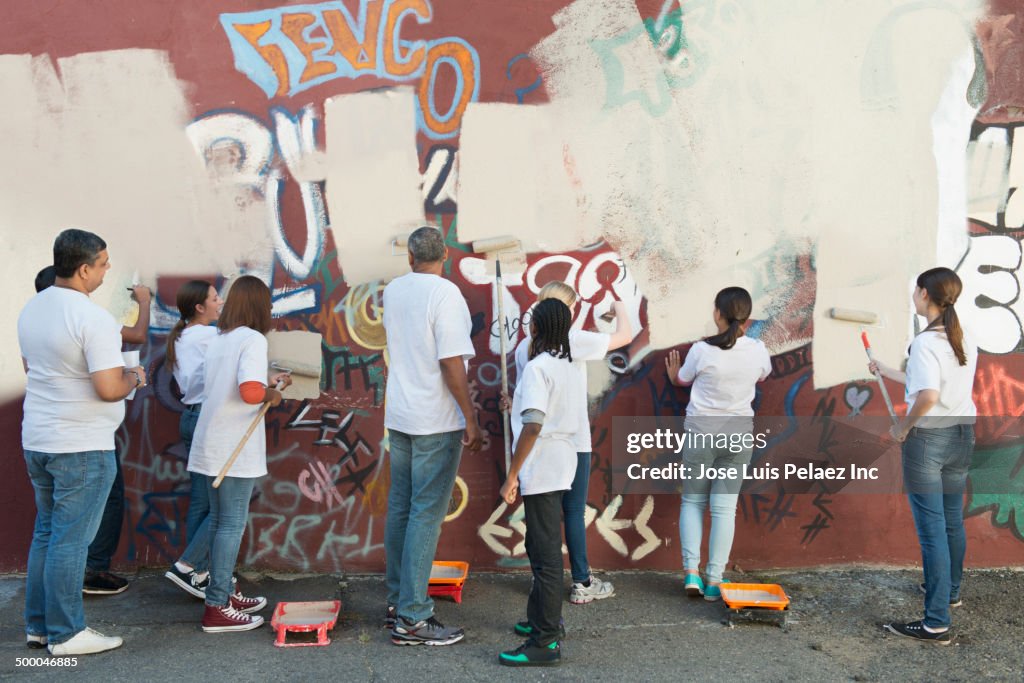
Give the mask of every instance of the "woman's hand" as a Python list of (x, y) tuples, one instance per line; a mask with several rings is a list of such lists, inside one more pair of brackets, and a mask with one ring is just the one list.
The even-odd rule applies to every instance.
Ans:
[(515, 502), (518, 489), (518, 481), (517, 477), (508, 477), (500, 489), (500, 494), (503, 500), (509, 505), (513, 505)]
[(668, 376), (672, 384), (676, 384), (681, 364), (680, 355), (678, 350), (672, 349), (665, 359), (665, 365)]
[(905, 441), (907, 437), (907, 431), (903, 428), (901, 424), (895, 424), (891, 426), (889, 433), (890, 435), (896, 442), (901, 443)]
[(286, 372), (280, 372), (270, 377), (271, 383), (276, 387), (283, 389), (291, 385), (292, 383), (292, 377), (290, 373)]
[(507, 393), (502, 391), (499, 399), (500, 409), (503, 412), (509, 412), (511, 409), (512, 402)]
[(271, 408), (276, 407), (282, 402), (283, 398), (281, 392), (274, 388), (268, 388), (266, 393), (267, 393), (267, 402)]

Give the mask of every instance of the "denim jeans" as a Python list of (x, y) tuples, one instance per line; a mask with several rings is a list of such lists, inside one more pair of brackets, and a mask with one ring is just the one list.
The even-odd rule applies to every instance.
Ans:
[(94, 538), (116, 471), (114, 451), (90, 451), (53, 454), (25, 450), (26, 467), (34, 489), (37, 512), (28, 561), (25, 610), (26, 632), (31, 635), (46, 635), (51, 644), (66, 642), (86, 627), (82, 595), (82, 579), (85, 569), (89, 541)]
[(975, 440), (973, 425), (959, 425), (939, 429), (913, 428), (902, 446), (904, 484), (912, 511), (921, 549), (925, 586), (925, 625), (931, 628), (946, 628), (951, 622), (949, 602), (959, 597), (966, 546), (966, 537), (963, 521), (963, 496)]
[(116, 468), (116, 473), (104, 506), (100, 523), (94, 538), (88, 548), (86, 567), (88, 571), (101, 572), (109, 570), (112, 558), (118, 547), (123, 524), (124, 502), (124, 484), (119, 451), (115, 448), (114, 452)]
[[(206, 476), (190, 471), (190, 498), (186, 521), (186, 540), (187, 546), (180, 559), (194, 568), (198, 572), (206, 571), (208, 567), (211, 540), (209, 527), (210, 505), (207, 487)], [(181, 416), (179, 424), (179, 435), (186, 448), (186, 452), (190, 452), (191, 444), (202, 404), (196, 404), (192, 406), (187, 406)]]
[(558, 640), (563, 598), (563, 567), (561, 551), (561, 530), (563, 498), (564, 490), (523, 496), (526, 529), (525, 544), (533, 575), (533, 579), (527, 607), (527, 617), (532, 630), (531, 638), (538, 645), (542, 647)]
[(433, 613), (433, 602), (427, 594), (430, 574), (442, 523), (447, 512), (462, 450), (462, 430), (428, 435), (411, 435), (389, 429), (391, 478), (385, 532), (387, 604), (397, 605), (397, 614), (414, 622), (429, 618)]
[[(727, 448), (697, 448), (684, 451), (684, 464), (691, 469), (688, 473), (691, 479), (684, 481), (679, 526), (684, 570), (695, 570), (699, 568), (704, 512), (710, 503), (711, 524), (706, 571), (707, 581), (713, 583), (720, 582), (729, 559), (735, 531), (735, 516), (739, 493), (742, 483), (742, 465), (749, 463), (752, 453), (748, 448), (734, 453)], [(699, 477), (701, 464), (707, 468), (725, 468), (737, 478), (715, 478)]]
[(577, 583), (585, 582), (590, 576), (590, 568), (587, 555), (585, 512), (591, 468), (591, 452), (579, 452), (576, 472), (570, 490), (565, 492), (562, 498), (562, 507), (564, 519), (565, 540), (569, 556), (572, 580)]
[(228, 604), (234, 570), (241, 542), (247, 523), (250, 499), (256, 482), (256, 478), (225, 477), (222, 481), (220, 487), (215, 489), (212, 485), (216, 477), (205, 476), (210, 506), (210, 526), (211, 542), (209, 567), (210, 581), (206, 591), (206, 605), (223, 606)]

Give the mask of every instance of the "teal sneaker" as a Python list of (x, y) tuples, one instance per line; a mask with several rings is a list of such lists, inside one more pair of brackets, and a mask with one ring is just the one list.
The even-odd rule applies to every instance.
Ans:
[(692, 597), (698, 597), (705, 594), (705, 587), (702, 580), (698, 574), (686, 574), (684, 585), (684, 589), (687, 596)]
[[(528, 638), (534, 634), (528, 620), (524, 620), (516, 623), (513, 630), (516, 635)], [(560, 619), (559, 628), (559, 636), (561, 639), (565, 639), (566, 635), (564, 619)]]
[(500, 654), (499, 661), (501, 665), (514, 667), (527, 666), (559, 666), (561, 662), (561, 655), (559, 643), (555, 641), (546, 646), (538, 646), (532, 639), (526, 641), (517, 648)]
[(715, 602), (721, 599), (721, 594), (720, 585), (723, 584), (729, 583), (729, 580), (723, 578), (719, 584), (711, 585), (707, 585), (704, 590), (704, 600)]

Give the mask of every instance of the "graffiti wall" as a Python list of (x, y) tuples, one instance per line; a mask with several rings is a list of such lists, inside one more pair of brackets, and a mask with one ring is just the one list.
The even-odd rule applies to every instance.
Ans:
[[(324, 380), (320, 399), (285, 402), (267, 415), (269, 476), (257, 484), (240, 560), (248, 566), (287, 571), (380, 571), (389, 477), (383, 394), (389, 374), (380, 296), (388, 279), (408, 269), (401, 238), (423, 222), (441, 227), (450, 249), (444, 272), (462, 289), (473, 318), (472, 396), (487, 437), (482, 453), (465, 453), (437, 554), (482, 568), (525, 566), (523, 507), (501, 502), (500, 336), (517, 343), (541, 285), (561, 278), (581, 293), (577, 327), (610, 331), (603, 315), (614, 301), (625, 301), (637, 339), (589, 369), (594, 450), (587, 513), (590, 558), (596, 568), (678, 568), (678, 496), (616, 495), (611, 487), (612, 416), (682, 414), (689, 398), (663, 372), (666, 349), (685, 347), (709, 331), (713, 293), (726, 284), (744, 285), (756, 297), (752, 333), (769, 345), (774, 371), (755, 399), (761, 415), (826, 417), (886, 414), (877, 384), (867, 381), (858, 336), (825, 316), (828, 307), (876, 308), (882, 322), (872, 333), (877, 352), (895, 365), (913, 331), (908, 287), (915, 272), (939, 264), (957, 268), (966, 288), (957, 307), (982, 348), (974, 397), (983, 415), (1024, 416), (1024, 304), (1021, 297), (1024, 215), (1024, 18), (1011, 0), (931, 2), (871, 0), (843, 9), (803, 1), (772, 7), (752, 0), (340, 0), (303, 4), (266, 0), (107, 2), (100, 11), (74, 2), (45, 13), (27, 0), (13, 3), (0, 30), (0, 126), (5, 142), (0, 189), (5, 321), (0, 333), (0, 431), (6, 444), (0, 571), (23, 570), (35, 511), (19, 445), (23, 378), (13, 323), (58, 231), (71, 225), (95, 231), (108, 241), (114, 268), (95, 298), (127, 322), (135, 315), (123, 285), (138, 279), (155, 287), (149, 342), (140, 348), (153, 383), (130, 403), (117, 439), (126, 482), (126, 510), (118, 566), (165, 566), (183, 551), (189, 482), (177, 426), (182, 407), (163, 359), (165, 334), (175, 322), (174, 291), (188, 277), (204, 276), (224, 287), (241, 272), (255, 274), (271, 284), (276, 328), (321, 333)], [(743, 568), (874, 562), (909, 564), (920, 559), (910, 512), (902, 495), (831, 495), (825, 487), (802, 494), (765, 491), (741, 497), (733, 561)], [(967, 496), (970, 564), (1020, 564), (1024, 550), (1024, 445), (980, 433), (979, 456), (1000, 464), (977, 475), (1009, 482), (1001, 491)], [(500, 292), (487, 256), (473, 252), (471, 241), (504, 235), (520, 239), (521, 251), (508, 257)]]

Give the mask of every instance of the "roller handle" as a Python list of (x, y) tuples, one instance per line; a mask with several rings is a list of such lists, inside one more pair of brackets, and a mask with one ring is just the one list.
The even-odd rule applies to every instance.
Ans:
[[(508, 379), (506, 339), (504, 327), (505, 320), (504, 311), (504, 291), (501, 273), (500, 258), (496, 257), (495, 264), (497, 305), (499, 322), (498, 330), (499, 334), (501, 381), (503, 395), (508, 395)], [(506, 473), (510, 470), (512, 457), (511, 442), (510, 412), (506, 410), (503, 414), (503, 441), (506, 469)]]
[[(264, 402), (256, 416), (225, 464), (221, 469), (212, 485), (214, 489), (219, 487), (226, 475), (257, 426), (261, 423), (269, 409), (270, 403)], [(279, 381), (275, 388), (278, 392), (283, 389), (283, 383)]]
[[(893, 404), (886, 387), (880, 371), (876, 370), (874, 374), (880, 388), (883, 398), (888, 410), (891, 419), (894, 425), (898, 424), (898, 420), (896, 416)], [(861, 334), (862, 342), (864, 346), (866, 354), (870, 362), (874, 361), (873, 355), (866, 331)]]

